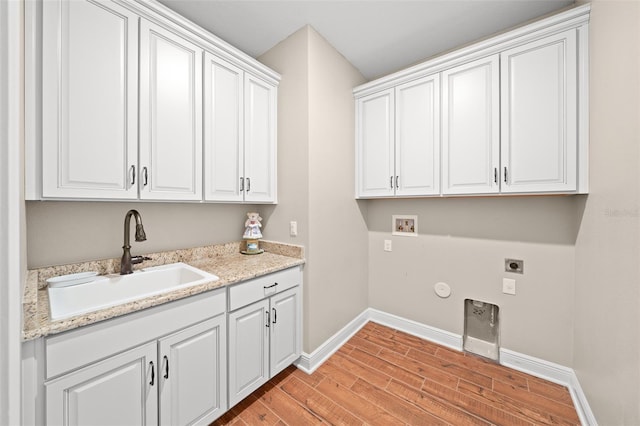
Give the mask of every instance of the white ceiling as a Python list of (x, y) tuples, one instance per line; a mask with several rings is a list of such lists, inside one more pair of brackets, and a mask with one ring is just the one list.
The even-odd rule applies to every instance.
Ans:
[(262, 0), (158, 0), (162, 3), (253, 57), (259, 56), (305, 25), (310, 25), (317, 31), (369, 80), (401, 69), (442, 52), (449, 50), (573, 4), (573, 0), (345, 0), (288, 0), (284, 1)]

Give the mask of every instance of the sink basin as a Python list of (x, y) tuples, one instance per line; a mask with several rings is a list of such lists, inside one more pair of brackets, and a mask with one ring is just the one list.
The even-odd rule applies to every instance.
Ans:
[(58, 320), (123, 304), (133, 301), (198, 285), (219, 280), (217, 276), (182, 263), (176, 263), (154, 267), (145, 268), (128, 275), (115, 275), (100, 276), (90, 282), (72, 286), (48, 289), (51, 319)]

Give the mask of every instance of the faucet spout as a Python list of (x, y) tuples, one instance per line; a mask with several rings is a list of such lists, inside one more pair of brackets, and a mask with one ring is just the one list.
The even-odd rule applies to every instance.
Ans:
[(123, 254), (121, 260), (121, 269), (120, 274), (123, 275), (133, 273), (132, 265), (141, 262), (146, 259), (140, 256), (136, 256), (133, 260), (130, 251), (131, 246), (130, 243), (130, 221), (132, 216), (134, 217), (136, 224), (135, 240), (139, 242), (145, 241), (146, 237), (140, 213), (136, 210), (132, 209), (126, 213), (124, 221), (124, 237)]

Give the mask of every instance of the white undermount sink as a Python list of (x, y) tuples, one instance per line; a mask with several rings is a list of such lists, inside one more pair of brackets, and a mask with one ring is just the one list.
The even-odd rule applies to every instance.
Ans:
[(115, 275), (98, 276), (92, 281), (82, 284), (56, 288), (48, 287), (51, 320), (59, 320), (127, 303), (133, 301), (198, 285), (219, 280), (217, 276), (182, 263), (174, 263), (160, 266), (145, 268), (128, 275)]

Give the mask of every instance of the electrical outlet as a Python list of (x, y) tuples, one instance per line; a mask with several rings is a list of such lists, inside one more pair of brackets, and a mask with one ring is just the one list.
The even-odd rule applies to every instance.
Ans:
[(392, 241), (390, 240), (384, 240), (384, 251), (391, 252), (392, 250)]
[(508, 294), (515, 295), (516, 293), (516, 280), (507, 278), (503, 278), (503, 293)]
[(292, 237), (296, 237), (298, 234), (297, 222), (295, 221), (291, 221), (290, 224), (290, 236)]
[(505, 272), (509, 272), (514, 273), (523, 274), (524, 264), (523, 260), (513, 259), (505, 259)]

